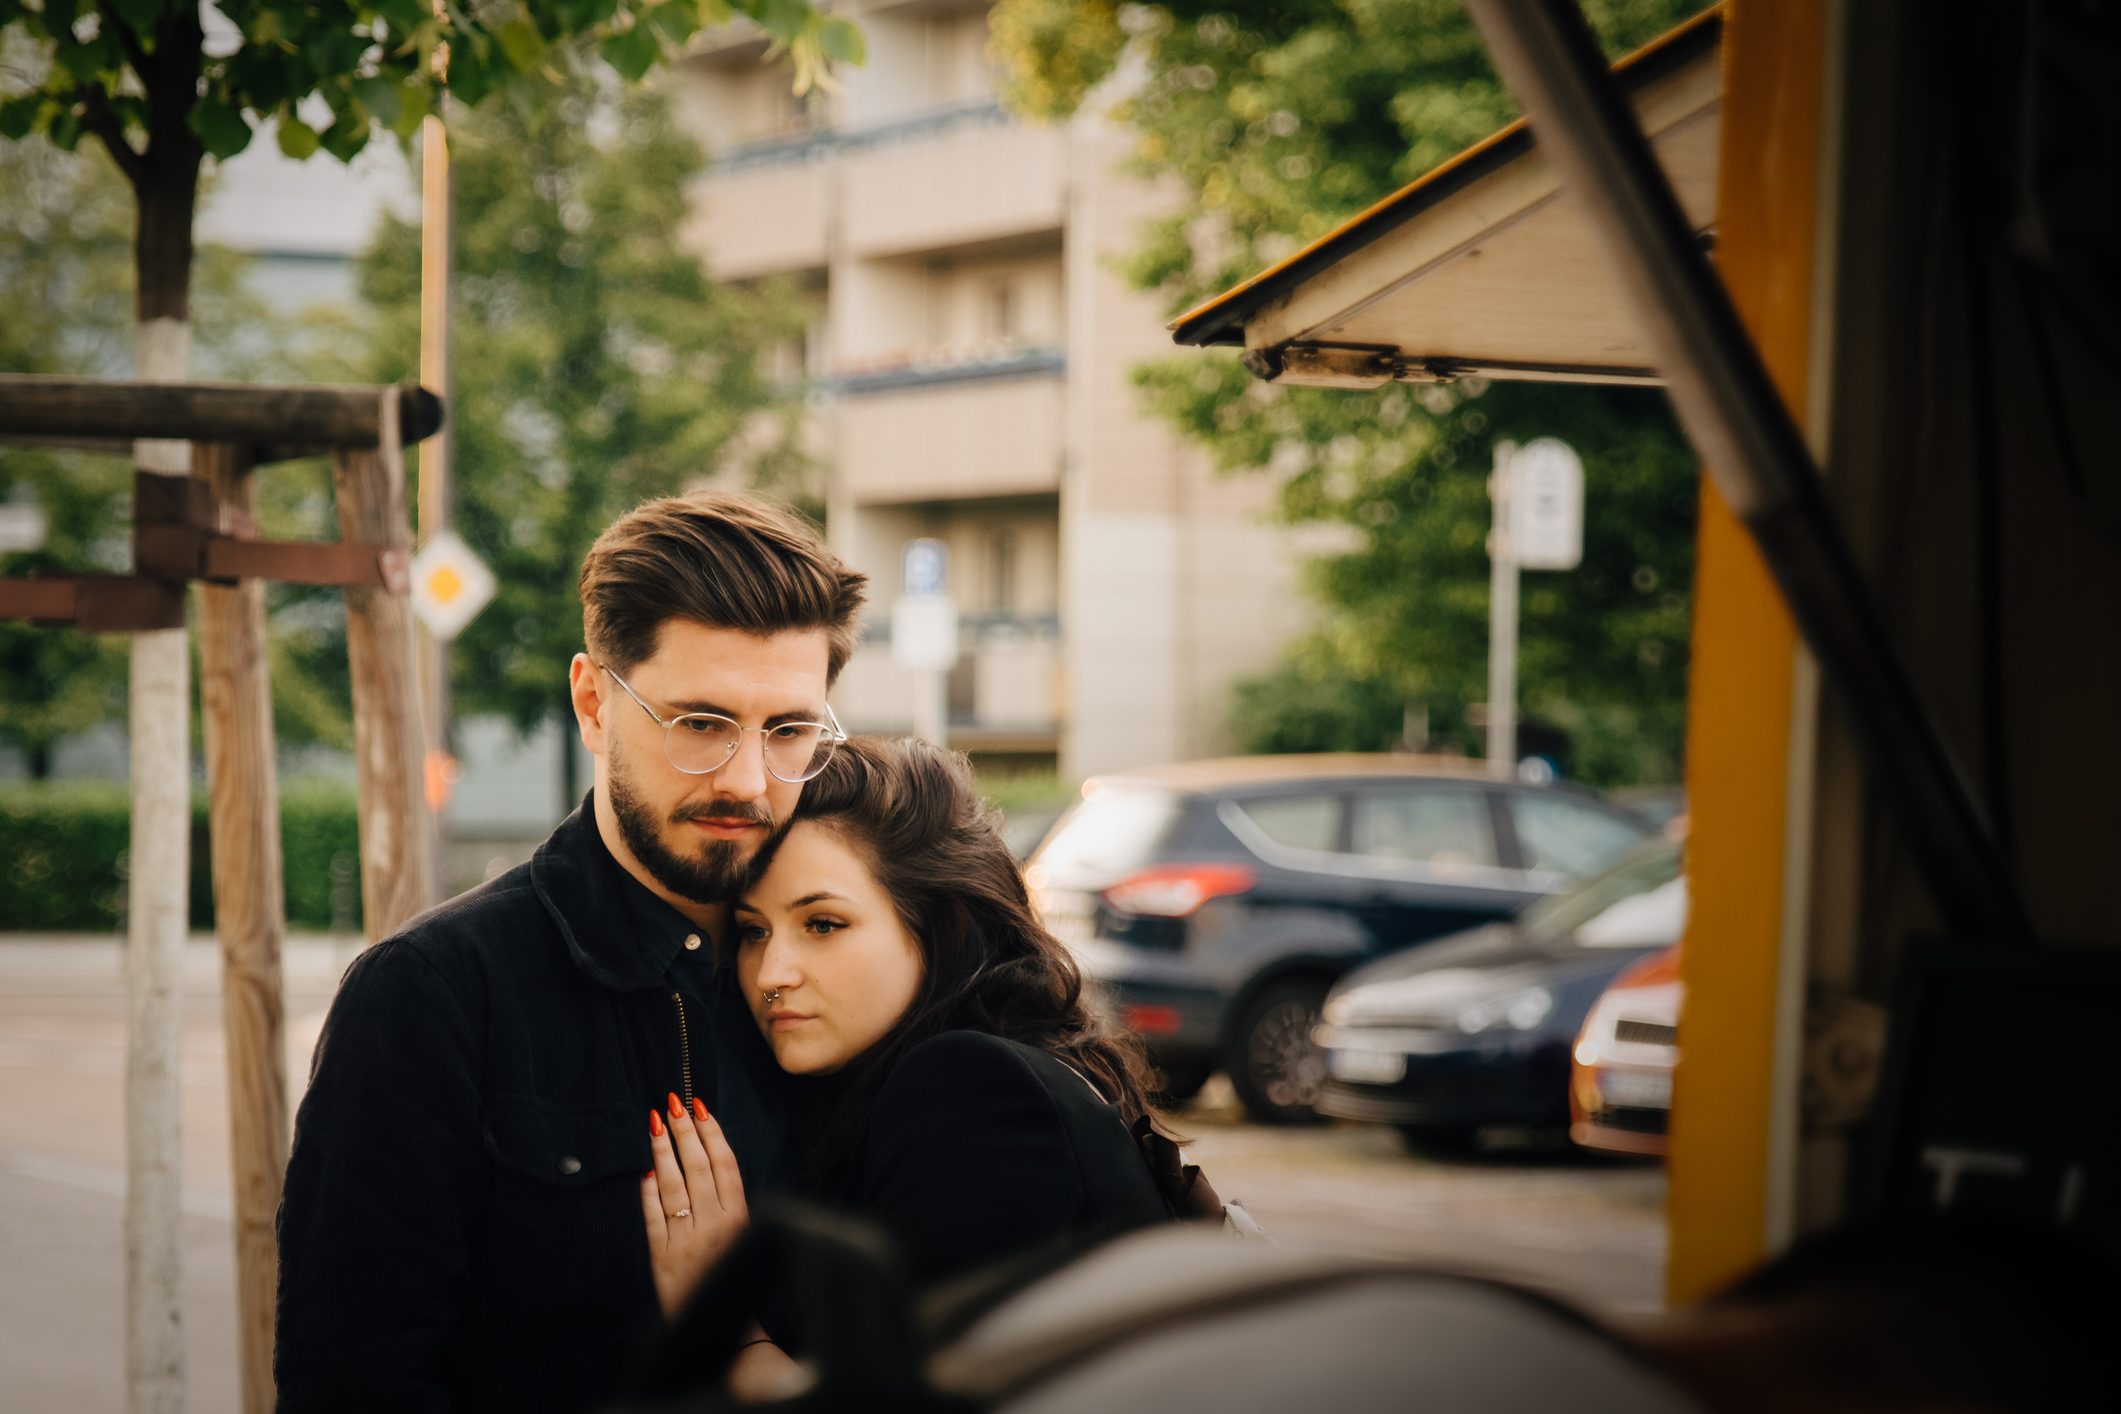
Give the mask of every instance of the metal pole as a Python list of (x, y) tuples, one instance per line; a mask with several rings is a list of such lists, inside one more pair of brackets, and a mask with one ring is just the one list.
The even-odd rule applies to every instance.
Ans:
[(947, 747), (947, 721), (948, 675), (945, 671), (921, 670), (914, 673), (914, 734), (939, 747)]
[(1516, 713), (1520, 575), (1516, 548), (1512, 540), (1510, 460), (1516, 445), (1506, 440), (1496, 443), (1489, 487), (1493, 512), (1488, 546), (1491, 565), (1490, 649), (1486, 751), (1490, 774), (1502, 780), (1514, 777), (1516, 768)]
[(1573, 0), (1466, 0), (1507, 85), (1529, 115), (1541, 152), (1559, 174), (1565, 193), (1580, 204), (1642, 322), (1682, 422), (1722, 495), (1753, 537), (1806, 642), (1840, 696), (1863, 752), (1892, 800), (1929, 890), (1956, 933), (2029, 944), (2036, 935), (2015, 878), (1984, 813), (1915, 687), (1828, 504), (1810, 453)]

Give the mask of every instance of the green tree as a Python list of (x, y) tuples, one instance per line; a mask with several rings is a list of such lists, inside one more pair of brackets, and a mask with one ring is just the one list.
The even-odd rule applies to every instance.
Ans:
[[(453, 132), (456, 227), (455, 385), (452, 402), (456, 528), (496, 572), (498, 595), (452, 648), (456, 710), (503, 714), (524, 731), (565, 712), (564, 663), (580, 646), (580, 609), (572, 576), (554, 567), (578, 565), (597, 532), (638, 501), (709, 477), (801, 498), (809, 463), (799, 450), (800, 392), (770, 379), (767, 354), (801, 336), (806, 310), (795, 289), (780, 282), (716, 285), (681, 239), (690, 182), (703, 166), (702, 152), (672, 124), (667, 99), (648, 88), (625, 91), (586, 75), (470, 117)], [(370, 361), (355, 375), (382, 381), (409, 376), (418, 318), (419, 229), (389, 219), (360, 265)]]
[[(1262, 386), (1225, 353), (1183, 352), (1136, 370), (1145, 401), (1233, 473), (1273, 469), (1287, 520), (1345, 525), (1354, 547), (1309, 567), (1322, 622), (1277, 671), (1239, 690), (1231, 722), (1254, 750), (1386, 745), (1400, 737), (1410, 705), (1425, 711), (1434, 740), (1476, 747), (1465, 709), (1485, 696), (1488, 504), (1484, 481), (1497, 437), (1561, 436), (1584, 454), (1588, 475), (1585, 563), (1575, 572), (1525, 576), (1521, 677), (1524, 710), (1573, 731), (1578, 775), (1606, 782), (1671, 779), (1681, 749), (1695, 465), (1660, 397), (1596, 388), (1502, 384), (1355, 393)], [(1168, 217), (1149, 223), (1122, 266), (1136, 286), (1158, 292), (1175, 314), (1279, 259), (1507, 122), (1515, 112), (1457, 0), (1180, 0), (1144, 6), (1070, 0), (1000, 0), (993, 29), (1015, 104), (1036, 115), (1066, 114), (1115, 72), (1127, 75), (1113, 114), (1133, 130), (1136, 169), (1185, 193)], [(1613, 53), (1625, 52), (1702, 7), (1702, 0), (1586, 0), (1584, 8)]]
[[(850, 21), (823, 16), (806, 0), (502, 0), (474, 6), (434, 5), (427, 0), (19, 0), (0, 0), (0, 38), (26, 42), (29, 54), (0, 102), (0, 139), (17, 140), (34, 133), (69, 151), (87, 134), (98, 141), (130, 182), (135, 198), (136, 321), (188, 324), (195, 211), (203, 162), (242, 152), (260, 123), (273, 123), (279, 149), (299, 161), (321, 150), (348, 162), (383, 131), (408, 139), (445, 95), (470, 108), (506, 91), (522, 96), (541, 74), (589, 49), (634, 81), (705, 26), (747, 15), (793, 57), (799, 84), (812, 83), (833, 60), (861, 62), (862, 40)], [(164, 354), (148, 376), (181, 375), (183, 357)], [(214, 43), (207, 44), (209, 11), (216, 17)]]

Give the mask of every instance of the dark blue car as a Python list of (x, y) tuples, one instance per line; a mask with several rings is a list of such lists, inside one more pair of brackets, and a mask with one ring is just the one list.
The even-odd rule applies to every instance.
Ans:
[(1644, 844), (1577, 889), (1530, 906), (1514, 921), (1485, 926), (1364, 968), (1348, 977), (1328, 996), (1315, 1037), (1325, 1053), (1327, 1077), (1317, 1108), (1326, 1115), (1392, 1124), (1416, 1147), (1462, 1146), (1490, 1126), (1566, 1132), (1571, 1051), (1587, 1015), (1610, 981), (1637, 960), (1677, 942), (1685, 922), (1686, 899), (1679, 842), (1659, 837)]
[(1249, 1115), (1266, 1123), (1310, 1120), (1325, 1079), (1324, 1057), (1311, 1036), (1329, 987), (1365, 963), (1489, 921), (1512, 917), (1526, 904), (1600, 870), (1652, 831), (1647, 821), (1583, 791), (1491, 779), (1474, 764), (1383, 755), (1259, 757), (1197, 762), (1095, 778), (1034, 854), (1026, 873), (1047, 924), (1069, 944), (1125, 1024), (1145, 1040), (1169, 1100), (1187, 1099), (1216, 1068), (1226, 1070)]

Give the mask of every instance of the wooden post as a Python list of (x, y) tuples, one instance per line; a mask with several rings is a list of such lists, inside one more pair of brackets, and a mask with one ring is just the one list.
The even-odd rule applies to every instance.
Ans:
[[(364, 932), (370, 943), (388, 935), (436, 901), (433, 827), (423, 794), (423, 752), (412, 613), (408, 597), (385, 586), (357, 586), (346, 590), (348, 644), (354, 704)], [(410, 536), (397, 390), (381, 391), (381, 436), (376, 446), (340, 450), (334, 456), (334, 485), (342, 539), (409, 549)]]
[[(288, 1149), (282, 956), (285, 927), (282, 863), (262, 581), (250, 579), (235, 585), (201, 584), (198, 590), (202, 701), (209, 784), (211, 854), (216, 921), (222, 960), (222, 995), (231, 1133), (241, 1408), (245, 1414), (271, 1414), (275, 1402), (272, 1363), (277, 1267), (275, 1220)], [(199, 443), (193, 448), (193, 475), (206, 482), (223, 502), (249, 513), (254, 501), (249, 450), (239, 445)]]

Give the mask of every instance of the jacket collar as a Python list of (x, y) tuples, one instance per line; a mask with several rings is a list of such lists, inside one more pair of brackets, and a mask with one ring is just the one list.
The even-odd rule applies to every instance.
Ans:
[[(616, 861), (599, 834), (590, 798), (586, 800), (555, 829), (532, 857), (531, 878), (536, 894), (561, 933), (574, 963), (595, 982), (616, 990), (636, 990), (657, 985), (665, 978), (692, 933), (707, 941), (707, 933), (648, 890)], [(712, 949), (698, 949), (702, 961), (711, 961)]]

